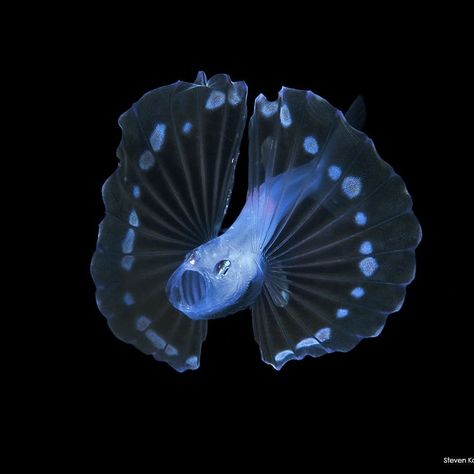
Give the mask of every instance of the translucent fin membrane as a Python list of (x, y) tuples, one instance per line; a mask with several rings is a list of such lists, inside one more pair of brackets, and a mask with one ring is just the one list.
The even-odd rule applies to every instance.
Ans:
[(371, 140), (350, 125), (341, 112), (313, 93), (283, 88), (275, 102), (268, 102), (262, 95), (257, 98), (250, 128), (249, 198), (253, 209), (254, 223), (253, 242), (264, 254), (267, 264), (265, 289), (252, 307), (255, 337), (260, 346), (263, 360), (278, 369), (286, 362), (309, 355), (316, 357), (329, 352), (350, 350), (363, 338), (377, 336), (383, 328), (387, 315), (399, 310), (404, 300), (406, 285), (412, 281), (415, 271), (415, 249), (421, 238), (421, 229), (412, 211), (412, 201), (401, 178), (378, 155)]
[(206, 336), (207, 323), (188, 319), (169, 305), (165, 287), (169, 277), (190, 250), (218, 235), (230, 197), (239, 147), (246, 117), (246, 85), (242, 82), (233, 83), (227, 75), (217, 75), (208, 80), (203, 73), (199, 73), (194, 84), (179, 82), (149, 92), (120, 117), (119, 123), (122, 130), (122, 140), (117, 152), (120, 162), (119, 167), (105, 183), (102, 193), (107, 213), (100, 226), (99, 238), (91, 269), (96, 284), (98, 305), (116, 336), (159, 360), (166, 361), (177, 370), (196, 369), (199, 365), (201, 345)]

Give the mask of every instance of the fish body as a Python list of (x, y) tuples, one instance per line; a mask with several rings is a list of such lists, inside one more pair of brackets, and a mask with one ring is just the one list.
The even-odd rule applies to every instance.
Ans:
[(167, 293), (170, 303), (178, 310), (193, 320), (214, 319), (232, 314), (249, 306), (260, 293), (264, 280), (265, 263), (261, 252), (251, 246), (247, 238), (248, 234), (248, 229), (242, 226), (243, 220), (239, 224), (235, 225), (222, 235), (198, 247), (186, 256), (185, 260), (172, 275), (167, 285)]
[[(310, 163), (271, 178), (257, 189), (250, 193), (244, 207), (236, 220), (225, 233), (198, 247), (187, 255), (182, 265), (173, 273), (167, 286), (168, 298), (174, 307), (192, 319), (213, 319), (224, 317), (251, 306), (260, 293), (265, 279), (265, 256), (263, 251), (278, 225), (293, 206), (299, 197), (305, 198), (316, 190), (318, 181), (316, 176), (312, 181), (313, 185), (302, 189), (302, 185), (308, 178), (315, 175), (316, 163)], [(259, 209), (266, 218), (261, 222), (257, 222), (254, 216)], [(219, 270), (224, 264), (228, 266), (225, 273)]]
[(248, 307), (252, 313), (252, 325), (263, 361), (279, 370), (287, 361), (352, 349), (364, 338), (378, 336), (389, 314), (398, 311), (403, 304), (406, 288), (415, 276), (415, 249), (421, 239), (421, 229), (412, 209), (412, 201), (401, 178), (379, 156), (372, 141), (360, 129), (366, 113), (360, 97), (345, 115), (313, 92), (282, 88), (275, 102), (258, 95), (249, 127), (249, 179), (246, 203), (234, 223), (223, 233), (221, 227), (230, 199), (243, 130), (245, 126), (247, 88), (244, 82), (232, 82), (227, 75), (217, 75), (209, 79), (201, 72), (193, 83), (179, 82), (150, 91), (118, 119), (123, 136), (118, 149), (119, 166), (102, 187), (106, 214), (99, 228), (99, 238), (91, 266), (98, 305), (115, 336), (181, 372), (199, 368), (202, 342), (206, 339), (208, 320), (224, 317)]

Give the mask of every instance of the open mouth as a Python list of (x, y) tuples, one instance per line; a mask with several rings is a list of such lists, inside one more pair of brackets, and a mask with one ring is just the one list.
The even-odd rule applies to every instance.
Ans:
[(173, 295), (176, 302), (190, 306), (194, 305), (201, 301), (204, 298), (206, 290), (206, 282), (204, 277), (199, 272), (191, 270), (186, 270), (182, 273), (180, 284), (174, 288)]

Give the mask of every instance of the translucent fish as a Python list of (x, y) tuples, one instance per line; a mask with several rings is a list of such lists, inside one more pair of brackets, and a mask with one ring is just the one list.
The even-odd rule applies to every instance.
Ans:
[(208, 320), (226, 316), (250, 306), (255, 337), (264, 361), (279, 370), (289, 360), (352, 349), (361, 339), (379, 335), (389, 314), (401, 309), (406, 287), (415, 275), (415, 249), (421, 238), (421, 229), (412, 211), (412, 201), (401, 178), (378, 155), (371, 140), (359, 130), (366, 116), (362, 98), (358, 98), (345, 116), (319, 96), (309, 92), (283, 88), (274, 103), (259, 95), (250, 124), (249, 184), (246, 203), (235, 223), (221, 235), (221, 225), (230, 199), (239, 147), (245, 122), (247, 88), (243, 82), (233, 83), (227, 75), (216, 75), (208, 81), (202, 72), (193, 84), (180, 82), (149, 92), (118, 120), (124, 134), (117, 153), (121, 163), (102, 189), (107, 213), (100, 227), (97, 249), (92, 262), (92, 273), (97, 289), (97, 303), (116, 336), (180, 371), (198, 368)]

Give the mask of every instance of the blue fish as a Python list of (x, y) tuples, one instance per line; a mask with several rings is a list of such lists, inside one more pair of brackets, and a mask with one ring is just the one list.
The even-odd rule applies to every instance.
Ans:
[(100, 225), (97, 247), (91, 266), (99, 308), (117, 337), (181, 372), (199, 368), (202, 343), (206, 337), (208, 320), (224, 317), (250, 306), (255, 337), (263, 360), (278, 370), (289, 360), (351, 350), (362, 339), (379, 335), (388, 315), (401, 309), (407, 286), (415, 276), (415, 250), (421, 239), (421, 228), (412, 210), (412, 201), (401, 178), (379, 156), (372, 141), (360, 130), (365, 118), (365, 105), (359, 97), (345, 115), (313, 92), (282, 88), (274, 102), (258, 95), (249, 127), (249, 179), (246, 203), (234, 223), (224, 232), (221, 227), (230, 200), (242, 134), (246, 123), (247, 86), (222, 74), (208, 79), (201, 71), (193, 83), (179, 82), (148, 92), (118, 119), (123, 135), (117, 151), (119, 166), (102, 187), (106, 213)]

